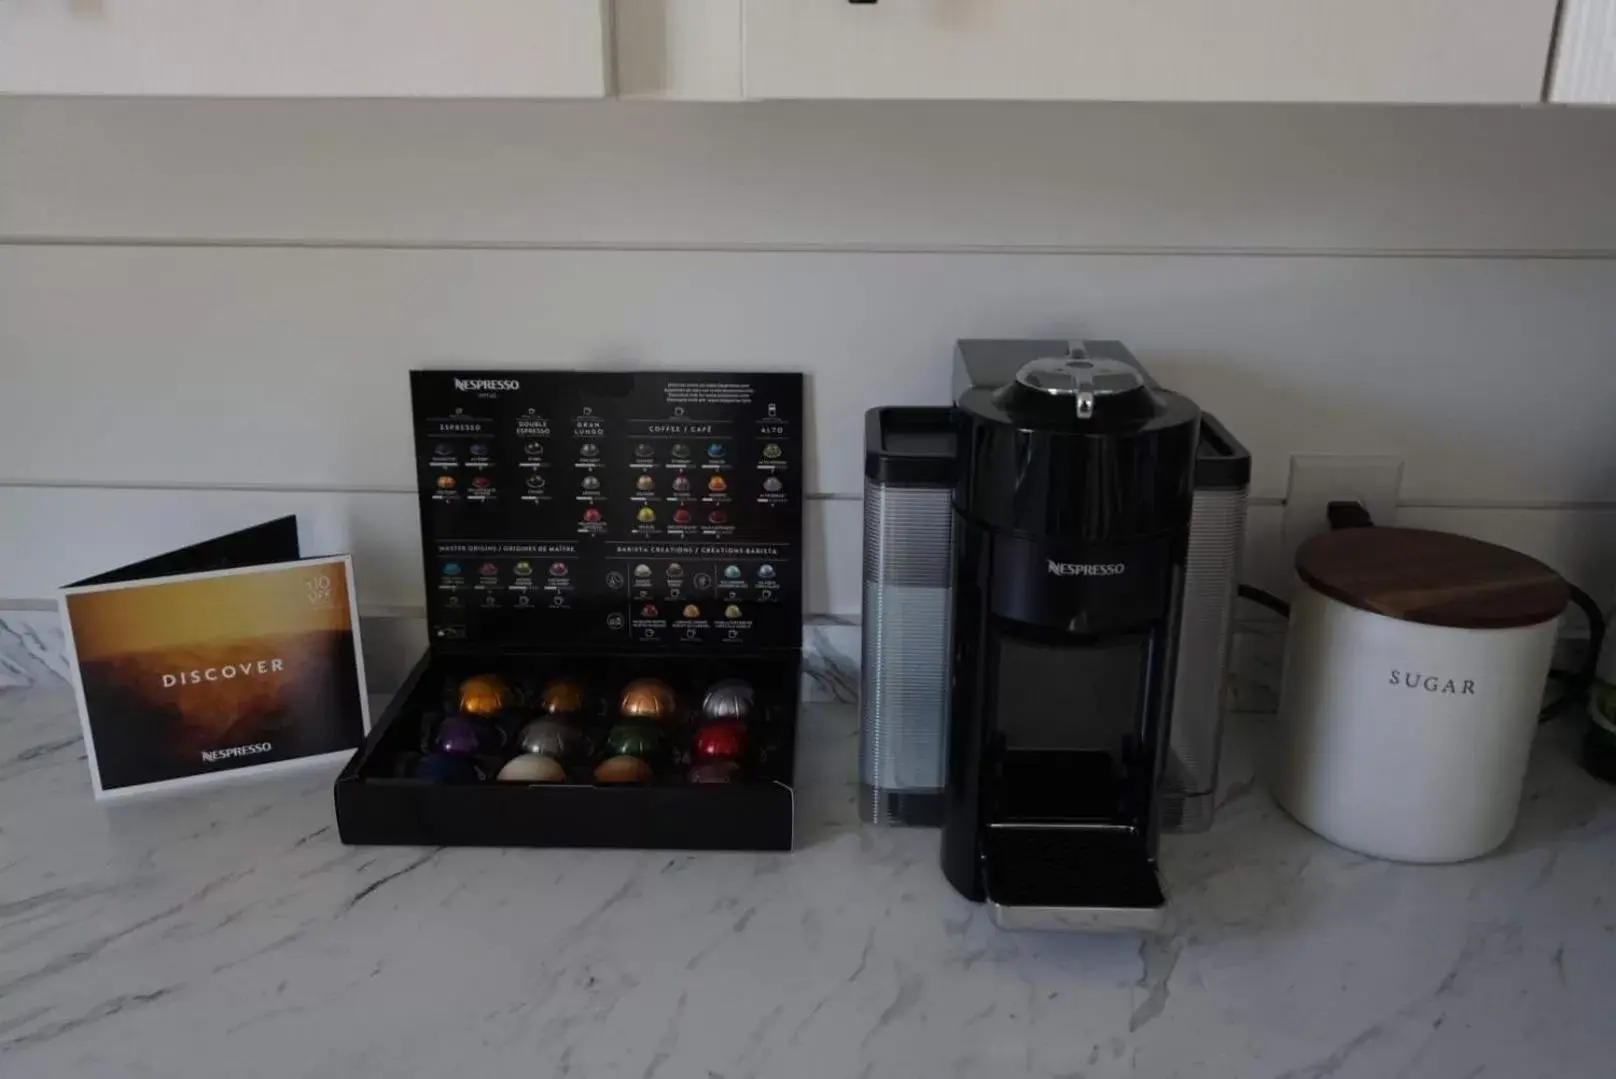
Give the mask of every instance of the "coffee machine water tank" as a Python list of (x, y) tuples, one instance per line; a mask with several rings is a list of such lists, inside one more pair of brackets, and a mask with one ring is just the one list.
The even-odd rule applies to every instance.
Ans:
[(859, 803), (862, 820), (877, 824), (935, 826), (941, 823), (948, 706), (953, 562), (954, 435), (949, 409), (892, 407), (870, 410), (866, 416), (863, 567), (863, 623), (860, 696), (861, 742)]

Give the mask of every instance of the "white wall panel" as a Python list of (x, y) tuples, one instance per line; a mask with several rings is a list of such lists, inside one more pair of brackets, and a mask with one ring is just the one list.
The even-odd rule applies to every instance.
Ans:
[(613, 0), (617, 78), (616, 91), (621, 97), (656, 100), (736, 101), (742, 98), (741, 0)]
[(1593, 110), (1251, 106), (898, 103), (687, 105), (656, 103), (304, 102), (0, 99), (0, 236), (316, 242), (973, 248), (1375, 251), (1616, 251), (1616, 114)]
[(1096, 256), (51, 247), (0, 247), (0, 481), (409, 489), (413, 482), (406, 371), (417, 366), (771, 368), (810, 373), (810, 491), (856, 494), (862, 487), (862, 411), (876, 404), (946, 401), (953, 340), (965, 336), (1084, 335), (1128, 340), (1162, 379), (1216, 411), (1257, 456), (1256, 495), (1283, 495), (1290, 453), (1385, 453), (1405, 458), (1404, 498), (1415, 501), (1591, 502), (1616, 500), (1616, 436), (1609, 391), (1616, 354), (1616, 261)]

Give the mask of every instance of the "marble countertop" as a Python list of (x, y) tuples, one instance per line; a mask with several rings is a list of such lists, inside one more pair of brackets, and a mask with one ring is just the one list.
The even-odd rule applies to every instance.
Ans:
[(857, 733), (848, 705), (811, 705), (802, 717), (799, 851), (790, 855), (346, 848), (335, 837), (328, 773), (110, 808), (92, 803), (71, 695), (61, 688), (0, 691), (0, 1074), (11, 1076), (535, 1076), (1038, 1076), (1323, 1079), (1609, 1075), (1616, 1045), (1616, 794), (1574, 768), (1569, 723), (1539, 742), (1519, 829), (1502, 853), (1466, 865), (1420, 868), (1379, 863), (1324, 844), (1286, 818), (1254, 783), (1246, 744), (1261, 721), (1243, 717), (1234, 730), (1217, 827), (1163, 846), (1176, 926), (1163, 937), (1004, 934), (948, 888), (936, 867), (936, 833), (861, 827), (853, 810)]

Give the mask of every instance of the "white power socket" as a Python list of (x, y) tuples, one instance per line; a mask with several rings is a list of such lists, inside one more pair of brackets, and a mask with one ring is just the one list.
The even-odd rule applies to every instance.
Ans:
[(1295, 455), (1291, 458), (1289, 481), (1282, 524), (1282, 537), (1285, 551), (1293, 557), (1297, 546), (1309, 537), (1328, 530), (1327, 505), (1335, 501), (1357, 501), (1363, 505), (1378, 526), (1395, 524), (1404, 461), (1397, 457), (1368, 455)]

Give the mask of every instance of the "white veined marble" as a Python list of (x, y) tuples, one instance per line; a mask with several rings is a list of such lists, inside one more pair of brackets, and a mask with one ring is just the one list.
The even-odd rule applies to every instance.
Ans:
[(66, 685), (71, 678), (60, 617), (55, 610), (0, 610), (0, 688)]
[(1250, 747), (1263, 719), (1235, 718), (1218, 822), (1208, 835), (1167, 839), (1163, 854), (1176, 925), (1160, 938), (1004, 934), (948, 887), (936, 867), (937, 833), (860, 826), (855, 809), (857, 730), (851, 707), (811, 704), (801, 714), (798, 851), (788, 855), (342, 847), (335, 837), (328, 775), (298, 778), (112, 808), (93, 804), (70, 693), (60, 689), (0, 691), (0, 1075), (45, 1079), (58, 1076), (270, 1077), (502, 1075), (684, 1077), (993, 1076), (1287, 1079), (1565, 1079), (1607, 1075), (1616, 1044), (1616, 795), (1573, 765), (1574, 724), (1555, 724), (1538, 745), (1519, 828), (1500, 854), (1468, 864), (1424, 868), (1378, 862), (1329, 846), (1283, 816), (1254, 782)]

